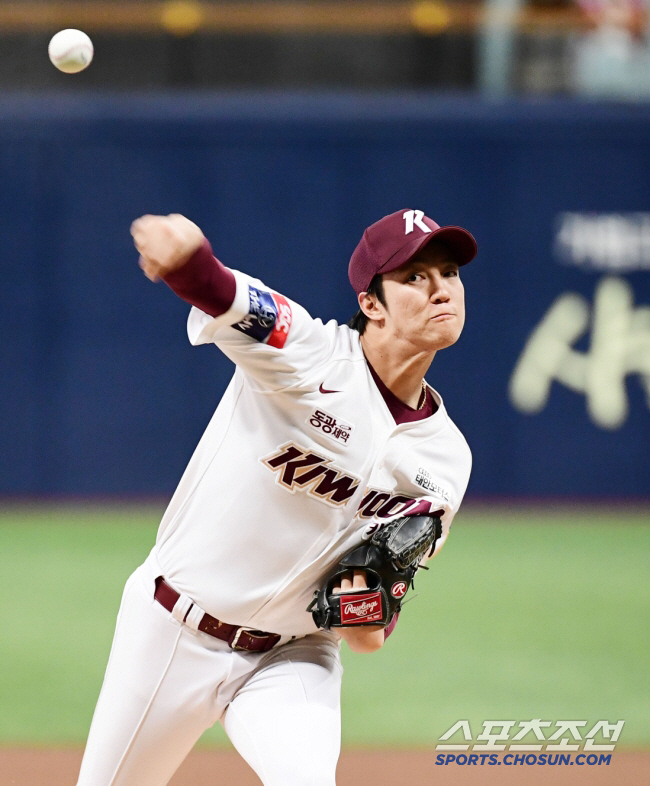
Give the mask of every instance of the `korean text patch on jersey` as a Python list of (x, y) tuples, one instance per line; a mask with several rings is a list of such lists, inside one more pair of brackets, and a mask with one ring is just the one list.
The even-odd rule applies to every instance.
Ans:
[(282, 295), (272, 293), (249, 285), (249, 312), (242, 320), (233, 327), (259, 342), (264, 342), (273, 347), (280, 348), (284, 346), (291, 326), (292, 318), (291, 306)]

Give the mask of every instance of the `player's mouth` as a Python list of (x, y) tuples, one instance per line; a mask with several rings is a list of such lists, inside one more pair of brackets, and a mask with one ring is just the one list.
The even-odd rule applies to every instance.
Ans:
[(449, 320), (455, 318), (455, 314), (448, 312), (438, 314), (431, 317), (431, 321), (436, 321), (436, 322)]

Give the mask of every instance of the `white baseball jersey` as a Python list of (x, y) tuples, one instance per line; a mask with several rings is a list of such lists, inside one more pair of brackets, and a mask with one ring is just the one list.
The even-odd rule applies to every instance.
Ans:
[(152, 557), (167, 580), (209, 614), (226, 622), (290, 636), (312, 634), (316, 628), (306, 606), (332, 566), (381, 523), (400, 514), (442, 510), (443, 540), (466, 490), (472, 459), (465, 440), (450, 419), (438, 394), (433, 391), (439, 409), (429, 418), (397, 425), (372, 377), (361, 348), (359, 334), (345, 326), (313, 319), (303, 308), (246, 275), (235, 271), (237, 290), (231, 309), (215, 319), (193, 307), (187, 324), (191, 344), (215, 343), (236, 365), (236, 371), (183, 476), (163, 518)]

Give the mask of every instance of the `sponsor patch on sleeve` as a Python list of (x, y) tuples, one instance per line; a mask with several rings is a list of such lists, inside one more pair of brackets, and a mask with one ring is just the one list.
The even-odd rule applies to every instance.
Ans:
[(277, 348), (282, 348), (286, 342), (292, 323), (292, 312), (290, 304), (282, 295), (274, 294), (273, 297), (277, 307), (277, 317), (268, 339), (267, 344)]
[(291, 306), (284, 297), (249, 285), (249, 313), (240, 321), (232, 326), (259, 342), (264, 342), (276, 348), (282, 348), (286, 341), (291, 326), (292, 318)]

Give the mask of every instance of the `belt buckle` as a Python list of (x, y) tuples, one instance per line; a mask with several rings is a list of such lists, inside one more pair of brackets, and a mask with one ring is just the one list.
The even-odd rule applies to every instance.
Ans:
[(237, 645), (241, 634), (250, 630), (244, 627), (239, 627), (236, 631), (234, 636), (229, 644), (232, 650), (239, 651), (250, 651), (245, 647)]

